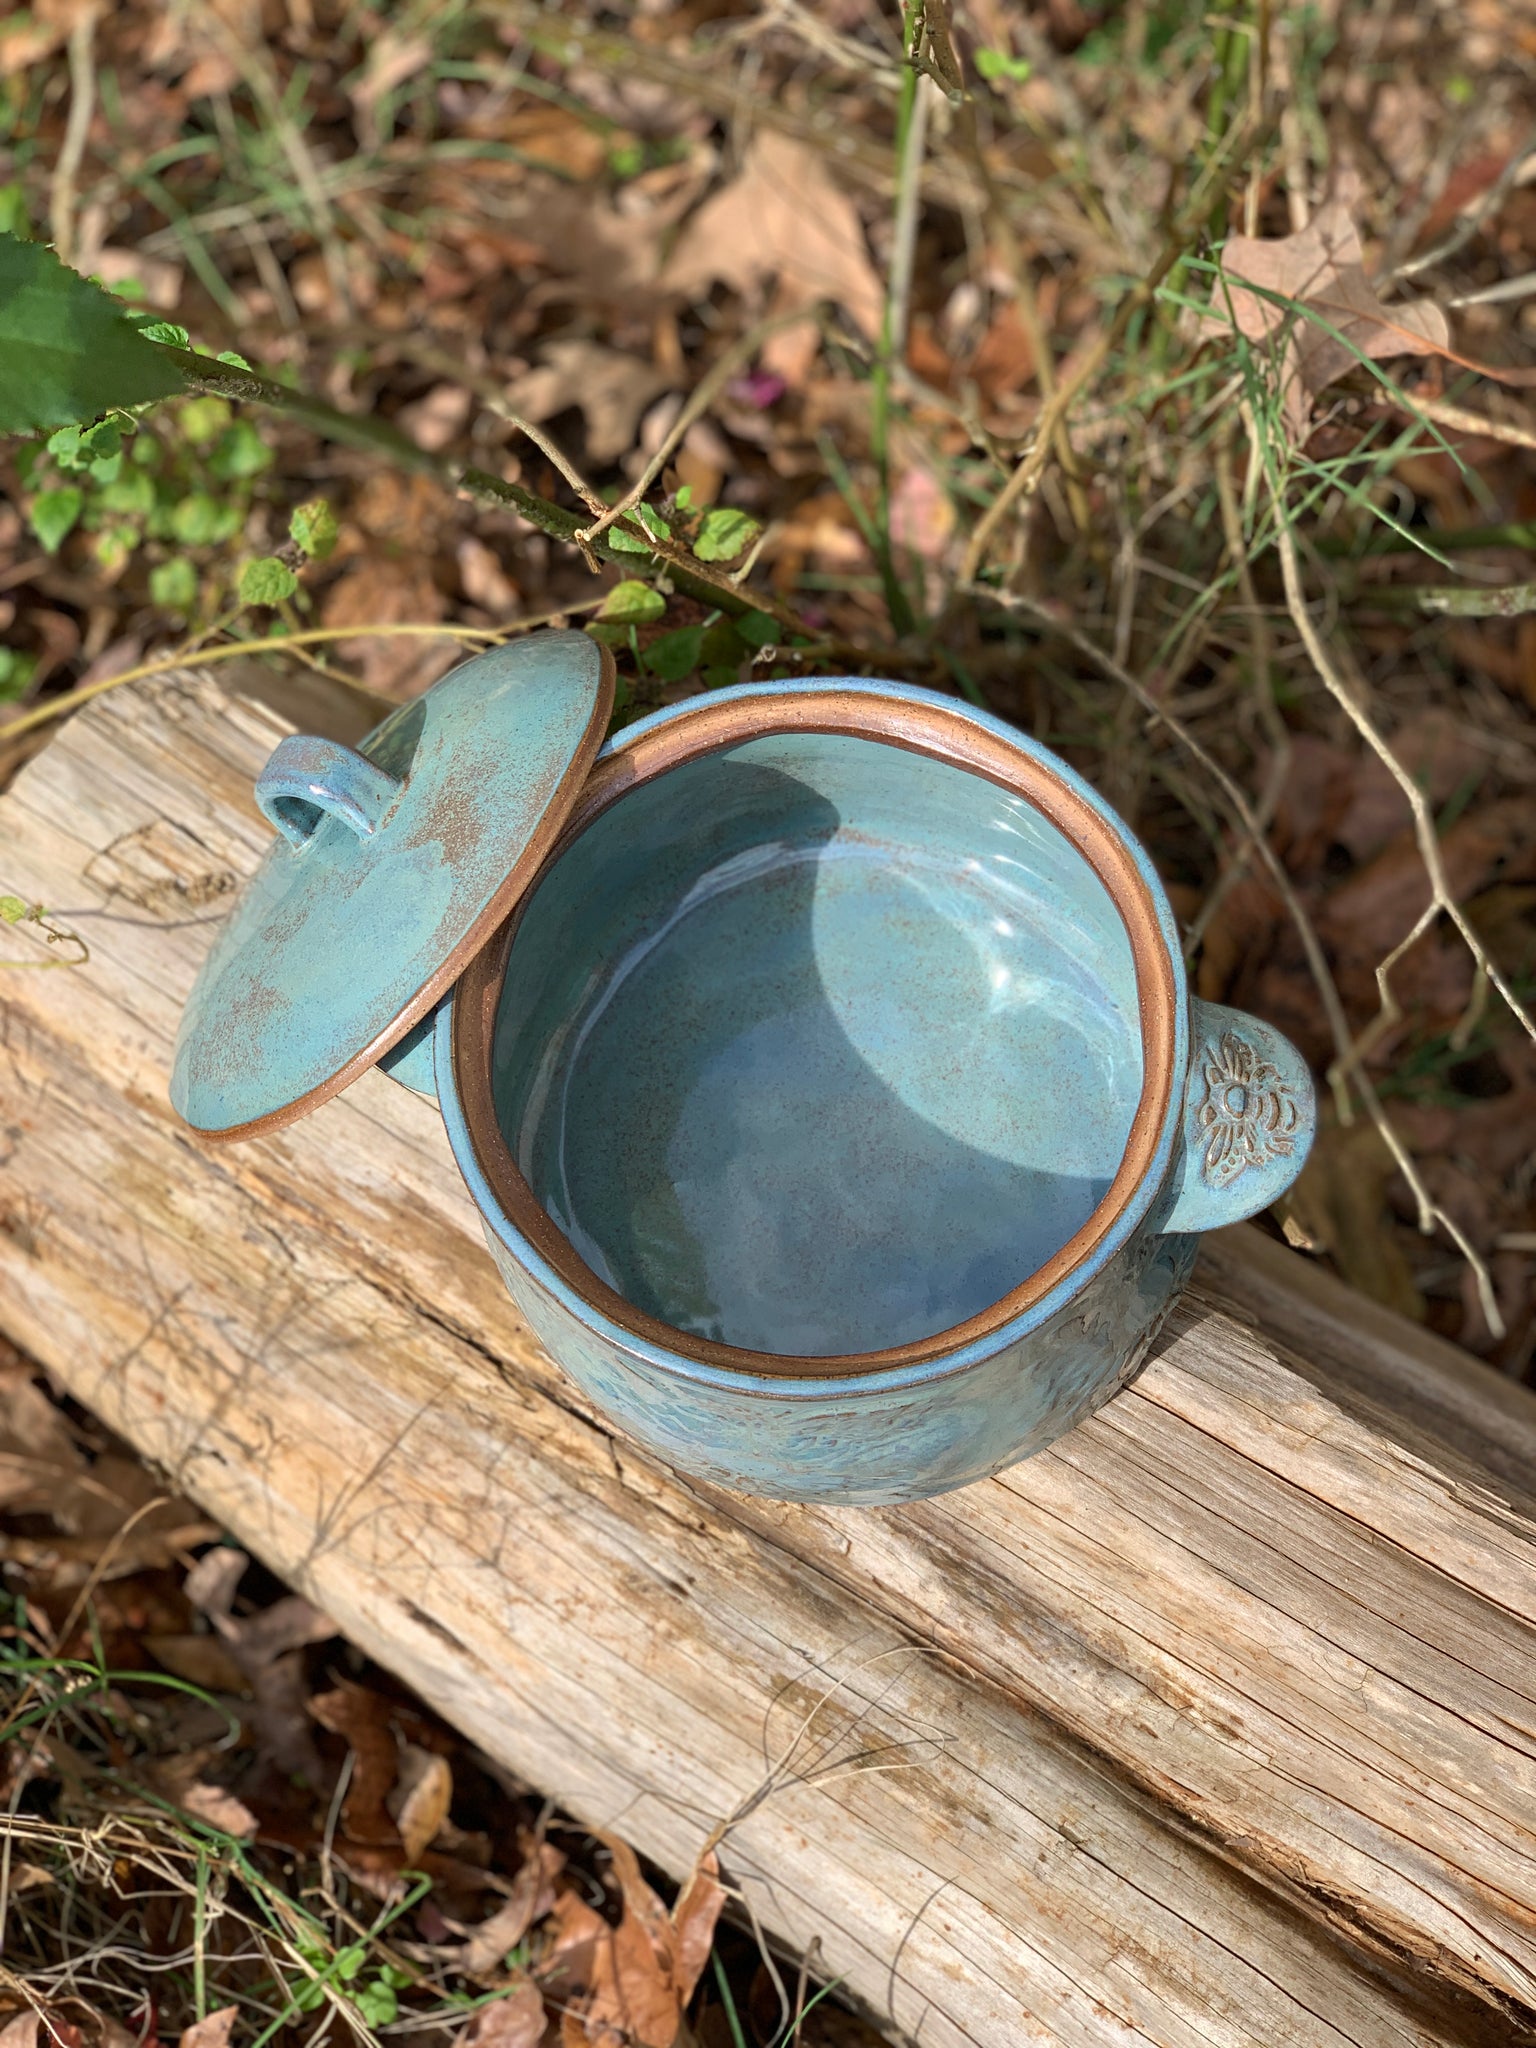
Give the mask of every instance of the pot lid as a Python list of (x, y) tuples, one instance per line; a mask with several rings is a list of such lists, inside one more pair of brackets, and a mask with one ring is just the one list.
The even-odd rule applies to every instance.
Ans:
[(287, 1125), (339, 1092), (406, 1034), (450, 986), (525, 890), (568, 816), (604, 736), (615, 692), (612, 657), (582, 631), (548, 631), (485, 652), (393, 712), (354, 750), (329, 740), (295, 734), (281, 741), (257, 780), (255, 799), (278, 833), (205, 960), (182, 1015), (170, 1084), (171, 1103), (189, 1124), (208, 1135), (236, 1138)]

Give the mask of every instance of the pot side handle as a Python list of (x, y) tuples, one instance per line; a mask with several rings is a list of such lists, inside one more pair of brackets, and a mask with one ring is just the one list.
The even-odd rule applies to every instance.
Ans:
[(1180, 1142), (1161, 1195), (1156, 1228), (1164, 1233), (1195, 1233), (1241, 1221), (1266, 1209), (1292, 1185), (1306, 1160), (1316, 1128), (1316, 1099), (1311, 1073), (1301, 1054), (1279, 1031), (1243, 1011), (1191, 999), (1190, 1053)]

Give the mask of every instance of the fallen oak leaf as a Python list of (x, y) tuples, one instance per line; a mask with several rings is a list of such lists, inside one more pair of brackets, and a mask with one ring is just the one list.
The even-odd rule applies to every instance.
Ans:
[[(809, 146), (765, 128), (752, 137), (738, 177), (710, 198), (687, 220), (662, 274), (662, 283), (673, 291), (698, 295), (718, 280), (747, 295), (774, 277), (778, 282), (776, 310), (810, 309), (825, 299), (840, 304), (869, 341), (878, 337), (884, 310), (883, 287), (869, 255), (857, 207), (834, 182), (820, 154)], [(803, 335), (792, 328), (777, 333), (763, 350), (763, 363), (796, 383), (808, 368)]]
[(682, 2007), (687, 2007), (712, 1950), (716, 1927), (727, 1895), (719, 1880), (718, 1857), (711, 1851), (699, 1860), (673, 1906), (671, 1918), (673, 1943), (672, 1964), (673, 1981)]
[(209, 2014), (184, 2029), (179, 2038), (178, 2048), (228, 2048), (234, 2022), (238, 2016), (238, 2007), (231, 2005)]
[(323, 1773), (305, 1710), (305, 1678), (299, 1651), (305, 1646), (330, 1639), (338, 1632), (327, 1616), (298, 1596), (288, 1595), (256, 1615), (236, 1618), (232, 1611), (236, 1589), (250, 1562), (244, 1552), (222, 1545), (204, 1555), (187, 1575), (184, 1589), (190, 1601), (206, 1615), (245, 1674), (253, 1697), (252, 1718), (260, 1743), (283, 1771), (316, 1782)]
[(556, 1907), (554, 1882), (566, 1864), (564, 1854), (541, 1840), (514, 1877), (511, 1891), (501, 1907), (469, 1931), (467, 1939), (454, 1960), (466, 1975), (484, 1977), (501, 1967), (505, 1956), (520, 1943), (533, 1925)]
[(455, 2038), (452, 2048), (538, 2048), (545, 2038), (546, 2016), (543, 1994), (531, 1979), (523, 1978), (506, 1996), (480, 2008)]
[(592, 340), (572, 339), (550, 342), (542, 352), (542, 360), (509, 387), (507, 405), (536, 425), (571, 407), (579, 407), (587, 421), (586, 453), (593, 463), (609, 462), (633, 446), (641, 414), (669, 379), (653, 365)]
[(309, 1699), (308, 1714), (321, 1725), (346, 1739), (354, 1762), (341, 1811), (341, 1830), (346, 1840), (361, 1845), (394, 1846), (402, 1835), (386, 1804), (398, 1780), (400, 1760), (395, 1738), (390, 1729), (388, 1704), (370, 1689), (342, 1679), (334, 1689)]
[(448, 1817), (453, 1788), (451, 1765), (445, 1757), (408, 1742), (400, 1750), (397, 1783), (387, 1802), (402, 1841), (407, 1866), (414, 1866), (438, 1834)]
[(1252, 341), (1280, 341), (1281, 404), (1284, 420), (1298, 443), (1307, 433), (1313, 399), (1363, 357), (1382, 358), (1412, 354), (1449, 355), (1450, 327), (1442, 310), (1427, 299), (1387, 308), (1365, 274), (1362, 244), (1351, 213), (1359, 194), (1359, 177), (1346, 176), (1304, 229), (1281, 239), (1230, 236), (1222, 250), (1210, 310), (1201, 323), (1232, 324)]

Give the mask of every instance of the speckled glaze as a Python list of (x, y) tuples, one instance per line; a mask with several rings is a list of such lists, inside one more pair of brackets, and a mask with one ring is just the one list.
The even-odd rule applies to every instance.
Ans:
[(291, 1121), (376, 1061), (408, 1088), (435, 1097), (506, 1287), (555, 1360), (613, 1421), (678, 1469), (750, 1494), (861, 1505), (922, 1498), (997, 1471), (1060, 1437), (1132, 1377), (1191, 1267), (1200, 1232), (1266, 1208), (1300, 1171), (1314, 1127), (1311, 1081), (1295, 1048), (1253, 1017), (1189, 1000), (1172, 912), (1146, 854), (1082, 778), (1016, 729), (948, 698), (892, 683), (831, 679), (713, 691), (638, 722), (597, 753), (612, 697), (612, 663), (582, 634), (540, 635), (467, 664), (352, 750), (304, 736), (280, 744), (257, 787), (279, 836), (206, 963), (183, 1019), (171, 1098), (205, 1135), (239, 1138)]
[[(449, 1136), (509, 1291), (554, 1358), (617, 1424), (680, 1470), (767, 1497), (872, 1504), (926, 1497), (994, 1472), (1051, 1442), (1127, 1383), (1188, 1274), (1200, 1230), (1267, 1207), (1300, 1168), (1312, 1130), (1312, 1093), (1302, 1060), (1278, 1035), (1240, 1013), (1187, 1002), (1172, 913), (1144, 853), (1073, 771), (1003, 723), (919, 690), (844, 680), (716, 693), (629, 727), (598, 759), (594, 788), (499, 940), (440, 1009), (434, 1036), (401, 1053), (402, 1079), (437, 1087)], [(951, 740), (1005, 750), (1070, 803), (1105, 872), (1022, 790), (931, 751)], [(834, 727), (907, 717), (895, 742)], [(705, 716), (743, 736), (724, 746), (690, 742)]]

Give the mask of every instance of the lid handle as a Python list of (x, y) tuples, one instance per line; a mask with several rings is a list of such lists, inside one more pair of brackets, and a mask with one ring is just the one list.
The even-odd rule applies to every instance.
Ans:
[(380, 826), (402, 790), (403, 782), (354, 750), (335, 741), (311, 735), (289, 735), (277, 745), (253, 786), (258, 807), (269, 822), (296, 848), (304, 847), (325, 814), (339, 819), (360, 838), (370, 837)]

